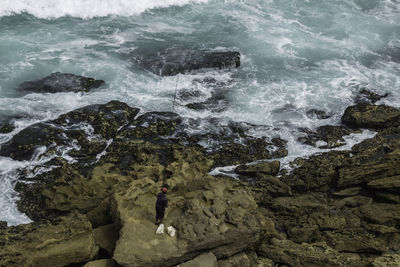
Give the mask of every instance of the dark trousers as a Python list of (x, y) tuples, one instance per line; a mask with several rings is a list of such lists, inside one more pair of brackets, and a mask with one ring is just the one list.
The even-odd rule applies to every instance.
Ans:
[(164, 217), (165, 213), (165, 209), (157, 209), (156, 207), (156, 221), (162, 221)]

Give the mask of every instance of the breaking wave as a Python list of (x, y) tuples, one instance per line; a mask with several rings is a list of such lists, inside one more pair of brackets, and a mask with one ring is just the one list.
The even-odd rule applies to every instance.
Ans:
[(158, 8), (163, 8), (171, 6), (181, 6), (192, 3), (204, 3), (209, 0), (163, 0), (141, 1), (117, 0), (66, 0), (62, 1), (46, 0), (21, 0), (17, 1), (11, 0), (3, 0), (0, 6), (0, 16), (6, 16), (15, 14), (28, 13), (39, 18), (58, 18), (68, 16), (83, 18), (103, 17), (110, 15), (117, 15), (124, 16), (137, 15), (147, 10)]

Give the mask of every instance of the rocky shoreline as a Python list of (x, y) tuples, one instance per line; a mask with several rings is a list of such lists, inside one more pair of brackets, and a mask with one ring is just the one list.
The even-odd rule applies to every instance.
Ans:
[[(292, 161), (293, 171), (281, 171), (279, 159), (287, 155), (286, 141), (277, 136), (270, 139), (252, 137), (245, 132), (251, 125), (230, 124), (216, 134), (187, 135), (180, 115), (172, 112), (150, 112), (141, 114), (139, 109), (118, 101), (84, 107), (65, 114), (54, 120), (32, 125), (18, 133), (9, 141), (1, 146), (0, 155), (17, 160), (47, 159), (33, 169), (21, 169), (15, 189), (19, 194), (18, 209), (29, 216), (34, 222), (29, 224), (7, 227), (6, 223), (0, 223), (0, 266), (205, 266), (269, 266), (400, 266), (400, 111), (392, 107), (374, 104), (382, 97), (365, 90), (361, 92), (356, 104), (347, 108), (339, 126), (325, 125), (316, 130), (302, 129), (306, 136), (298, 141), (322, 148), (333, 148), (343, 145), (343, 136), (369, 128), (377, 132), (375, 136), (356, 145), (350, 151), (331, 151)], [(169, 200), (173, 205), (167, 209), (165, 224), (177, 228), (177, 236), (155, 235), (155, 195), (164, 183), (170, 186)], [(215, 177), (208, 174), (214, 167), (238, 165), (235, 171), (239, 179), (221, 175)], [(61, 77), (77, 79), (72, 87), (81, 82), (88, 86), (96, 88), (104, 82), (79, 76), (54, 74)], [(212, 62), (211, 67), (221, 67), (240, 64), (237, 53), (224, 55), (226, 63)], [(150, 65), (153, 72), (159, 72), (159, 67), (169, 76), (182, 71), (182, 65), (167, 68)], [(198, 144), (201, 139), (212, 140), (217, 146), (207, 150)], [(331, 116), (322, 111), (310, 110), (310, 115), (323, 119)], [(190, 70), (199, 68), (191, 60), (188, 64)], [(39, 81), (54, 84), (45, 78)], [(6, 133), (8, 126), (1, 126)]]

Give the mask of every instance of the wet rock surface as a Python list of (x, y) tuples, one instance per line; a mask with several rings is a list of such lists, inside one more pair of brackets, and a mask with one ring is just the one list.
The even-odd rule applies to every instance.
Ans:
[(353, 131), (343, 126), (336, 126), (326, 125), (317, 128), (315, 132), (309, 129), (305, 128), (299, 130), (307, 135), (302, 137), (297, 140), (303, 143), (309, 145), (323, 149), (329, 148), (333, 148), (341, 146), (345, 144), (345, 139), (344, 141), (343, 136), (349, 135)]
[(49, 93), (72, 92), (88, 92), (91, 90), (99, 87), (105, 83), (103, 80), (97, 80), (93, 78), (76, 75), (75, 74), (55, 72), (44, 78), (39, 80), (33, 81), (29, 81), (25, 82), (18, 86), (17, 91), (21, 93)]
[(388, 96), (388, 93), (382, 94), (378, 94), (364, 88), (365, 89), (360, 90), (360, 91), (357, 95), (355, 101), (357, 103), (374, 104), (384, 98)]
[(391, 126), (395, 126), (395, 127), (400, 125), (400, 110), (396, 109), (396, 108), (384, 105), (372, 105), (361, 103), (354, 106), (351, 106), (346, 109), (344, 114), (342, 118), (342, 122), (349, 127), (356, 128), (366, 128), (379, 129), (386, 128)]
[(164, 76), (172, 76), (181, 73), (186, 73), (197, 70), (207, 68), (223, 69), (230, 68), (236, 68), (240, 66), (240, 53), (235, 51), (214, 52), (210, 51), (192, 50), (173, 48), (167, 48), (167, 49), (160, 51), (155, 54), (143, 56), (134, 56), (133, 61), (143, 68), (152, 72), (157, 75)]
[(333, 115), (328, 114), (326, 111), (315, 109), (311, 109), (307, 111), (306, 114), (309, 118), (326, 119), (330, 118)]
[[(394, 119), (379, 123), (379, 131), (375, 136), (356, 145), (349, 151), (332, 151), (294, 160), (292, 172), (280, 172), (280, 161), (249, 162), (261, 159), (271, 159), (285, 154), (285, 141), (279, 138), (267, 139), (249, 137), (246, 131), (253, 125), (239, 124), (225, 125), (218, 134), (188, 135), (182, 130), (183, 120), (178, 114), (169, 112), (151, 112), (138, 115), (140, 111), (116, 100), (106, 104), (84, 107), (61, 116), (56, 120), (29, 127), (23, 135), (17, 135), (1, 149), (0, 153), (17, 159), (42, 158), (57, 150), (57, 146), (68, 145), (74, 140), (77, 148), (69, 151), (68, 155), (75, 160), (67, 160), (57, 153), (44, 167), (52, 166), (52, 170), (22, 170), (15, 190), (20, 194), (19, 209), (33, 219), (34, 223), (12, 227), (0, 226), (0, 265), (8, 266), (41, 265), (62, 266), (75, 263), (90, 266), (172, 266), (202, 262), (216, 266), (395, 266), (399, 263), (400, 239), (400, 130)], [(170, 189), (168, 195), (170, 206), (166, 209), (165, 226), (172, 226), (178, 231), (176, 236), (156, 235), (154, 203), (161, 186), (167, 183)], [(347, 128), (326, 126), (319, 133), (332, 148), (348, 132)], [(208, 174), (214, 166), (225, 166), (230, 164), (240, 164), (236, 169), (242, 180), (235, 180), (230, 177), (213, 177)], [(368, 116), (355, 116), (359, 122), (350, 125), (357, 129), (380, 115), (382, 106), (367, 105)], [(209, 150), (199, 145), (205, 139), (217, 144)], [(50, 148), (41, 154), (34, 154), (41, 145)], [(364, 109), (356, 107), (354, 112), (364, 113)], [(395, 109), (383, 107), (384, 110), (396, 113)]]

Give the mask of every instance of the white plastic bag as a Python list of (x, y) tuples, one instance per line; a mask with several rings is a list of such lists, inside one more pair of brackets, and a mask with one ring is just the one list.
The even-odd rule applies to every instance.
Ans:
[(176, 232), (176, 229), (174, 227), (170, 226), (168, 228), (167, 226), (167, 231), (168, 235), (172, 237), (175, 236)]
[(164, 232), (164, 224), (160, 224), (157, 229), (156, 232), (156, 234), (163, 234)]

